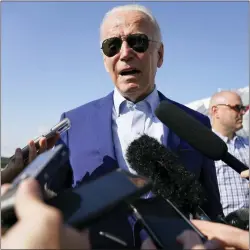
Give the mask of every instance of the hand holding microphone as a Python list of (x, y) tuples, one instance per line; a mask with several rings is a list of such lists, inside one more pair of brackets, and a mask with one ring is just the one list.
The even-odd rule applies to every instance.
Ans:
[(3, 184), (7, 183), (11, 183), (16, 176), (20, 173), (21, 173), (24, 168), (36, 158), (38, 154), (40, 154), (53, 147), (58, 139), (59, 138), (59, 134), (54, 134), (56, 135), (52, 137), (47, 141), (46, 137), (41, 137), (38, 143), (39, 143), (39, 149), (38, 151), (33, 140), (29, 141), (28, 146), (28, 159), (27, 157), (25, 161), (24, 159), (23, 152), (20, 148), (17, 148), (15, 154), (11, 157), (9, 162), (5, 168), (1, 171), (1, 183)]
[(36, 158), (38, 154), (40, 154), (53, 147), (56, 143), (60, 137), (60, 135), (69, 129), (71, 125), (69, 120), (70, 119), (66, 118), (61, 121), (53, 127), (45, 134), (33, 140), (29, 141), (28, 145), (23, 148), (22, 149), (18, 148), (13, 156), (11, 156), (9, 162), (5, 168), (1, 172), (1, 184), (9, 183), (20, 173), (21, 173), (24, 168)]

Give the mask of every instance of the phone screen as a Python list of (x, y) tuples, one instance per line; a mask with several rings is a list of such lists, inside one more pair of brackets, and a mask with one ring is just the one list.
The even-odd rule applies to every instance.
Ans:
[(92, 222), (116, 206), (121, 204), (139, 197), (147, 192), (149, 192), (151, 188), (151, 182), (144, 178), (143, 177), (135, 176), (121, 169), (117, 169), (97, 179), (73, 189), (67, 191), (48, 201), (49, 204), (61, 210), (64, 216), (64, 219), (66, 223), (76, 228), (80, 229), (87, 226), (88, 223)]
[[(40, 173), (45, 170), (46, 167), (51, 168), (46, 170), (47, 173), (56, 171), (57, 168), (61, 166), (61, 165), (65, 160), (67, 155), (67, 151), (63, 145), (57, 145), (57, 146), (51, 149), (40, 154), (22, 171), (12, 182), (12, 184), (16, 185), (20, 183), (26, 176), (30, 176), (36, 178), (37, 178)], [(50, 165), (48, 165), (50, 162), (53, 166), (53, 168), (52, 169)], [(61, 154), (57, 156), (60, 158), (56, 157), (59, 152)]]
[(141, 221), (146, 230), (155, 242), (158, 247), (166, 249), (177, 250), (182, 250), (183, 246), (176, 241), (176, 237), (181, 234), (184, 230), (188, 229), (197, 232), (201, 237), (204, 242), (206, 240), (206, 236), (205, 236), (195, 228), (187, 218), (183, 218), (167, 201), (160, 197), (156, 197), (148, 199), (142, 199), (137, 201), (133, 203), (133, 207), (137, 210), (134, 210), (137, 215)]

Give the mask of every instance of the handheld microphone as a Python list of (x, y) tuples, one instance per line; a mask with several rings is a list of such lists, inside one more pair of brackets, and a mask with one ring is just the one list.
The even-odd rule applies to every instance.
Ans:
[[(69, 119), (67, 118), (65, 118), (55, 125), (48, 131), (42, 135), (34, 139), (33, 140), (35, 145), (38, 150), (39, 148), (39, 142), (42, 137), (45, 137), (47, 140), (53, 137), (58, 133), (61, 135), (62, 134), (71, 128), (71, 123)], [(29, 147), (27, 144), (25, 147), (21, 149), (22, 151), (24, 161), (28, 161), (27, 160), (29, 153)], [(9, 160), (11, 160), (15, 158), (15, 155), (12, 155)]]
[[(29, 147), (27, 144), (25, 147), (21, 149), (23, 158), (23, 164), (21, 164), (21, 165), (16, 162), (15, 155), (13, 155), (9, 158), (8, 163), (1, 171), (1, 178), (2, 176), (1, 182), (2, 184), (12, 182), (13, 179), (25, 168), (28, 163), (29, 151)], [(33, 140), (36, 148), (38, 150), (40, 146), (39, 147), (39, 142), (42, 137), (44, 137), (48, 140), (54, 137), (57, 133), (61, 135), (65, 132), (70, 129), (71, 125), (70, 119), (66, 118), (65, 118), (54, 126), (48, 131), (44, 134), (38, 137)]]
[(225, 221), (229, 224), (233, 226), (237, 227), (243, 230), (249, 230), (249, 209), (247, 208), (243, 208), (239, 209), (230, 213), (225, 217)]
[(155, 110), (155, 114), (161, 122), (176, 133), (179, 137), (188, 142), (191, 146), (205, 155), (209, 158), (216, 161), (221, 160), (233, 169), (238, 173), (240, 173), (245, 170), (249, 169), (248, 167), (228, 152), (227, 144), (218, 136), (208, 128), (200, 122), (175, 105), (167, 101), (162, 101)]
[(134, 170), (148, 178), (152, 180), (153, 186), (152, 191), (166, 199), (170, 200), (173, 204), (185, 214), (194, 214), (197, 212), (197, 208), (205, 201), (201, 185), (195, 178), (194, 174), (186, 170), (184, 166), (179, 161), (178, 156), (177, 156), (161, 144), (155, 139), (146, 135), (142, 135), (141, 137), (133, 141), (128, 147), (126, 156), (129, 163)]

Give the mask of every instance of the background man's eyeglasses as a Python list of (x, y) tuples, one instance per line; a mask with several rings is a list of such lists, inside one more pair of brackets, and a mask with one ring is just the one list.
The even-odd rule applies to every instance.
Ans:
[(121, 37), (115, 37), (109, 38), (103, 41), (101, 49), (102, 49), (104, 54), (108, 57), (112, 57), (118, 53), (120, 51), (123, 41), (124, 40), (128, 43), (129, 47), (130, 47), (135, 51), (139, 53), (145, 53), (149, 46), (149, 41), (154, 42), (158, 42), (156, 41), (150, 40), (147, 35), (143, 34), (129, 34), (125, 39), (119, 38)]
[(247, 107), (243, 105), (238, 105), (240, 104), (236, 105), (233, 105), (235, 106), (228, 104), (218, 104), (215, 106), (226, 106), (230, 108), (231, 109), (235, 110), (237, 112), (245, 112), (247, 109)]

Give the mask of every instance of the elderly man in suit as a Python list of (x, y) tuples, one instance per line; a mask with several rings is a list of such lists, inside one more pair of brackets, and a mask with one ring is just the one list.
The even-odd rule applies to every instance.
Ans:
[[(126, 150), (130, 142), (144, 133), (155, 138), (168, 148), (178, 154), (186, 169), (193, 172), (204, 188), (207, 200), (203, 207), (204, 211), (214, 220), (218, 215), (223, 214), (219, 194), (214, 163), (194, 149), (159, 121), (153, 111), (162, 100), (170, 101), (210, 128), (209, 119), (205, 116), (165, 97), (157, 88), (155, 80), (157, 69), (162, 66), (164, 57), (164, 47), (162, 40), (160, 28), (155, 18), (148, 9), (140, 5), (126, 5), (117, 7), (106, 13), (100, 28), (100, 36), (104, 65), (114, 84), (114, 90), (106, 96), (66, 112), (62, 114), (61, 118), (69, 117), (72, 125), (70, 130), (62, 136), (59, 143), (64, 143), (70, 148), (70, 160), (74, 182), (74, 186), (106, 173), (118, 167), (134, 172), (126, 161)], [(120, 230), (127, 230), (125, 220), (113, 214), (109, 221), (114, 221), (107, 223), (115, 228), (114, 234), (126, 237)], [(132, 234), (125, 239), (131, 242), (135, 237), (132, 230)], [(31, 146), (32, 160), (36, 154), (33, 146)], [(106, 225), (100, 222), (100, 227)], [(132, 222), (133, 226), (137, 223)]]

